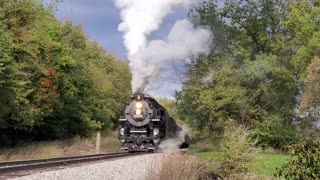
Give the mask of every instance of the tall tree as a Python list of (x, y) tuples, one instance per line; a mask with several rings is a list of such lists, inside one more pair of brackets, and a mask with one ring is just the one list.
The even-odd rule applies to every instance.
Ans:
[(292, 123), (293, 110), (296, 91), (295, 71), (291, 64), (291, 60), (294, 54), (290, 48), (286, 46), (288, 30), (284, 22), (288, 22), (288, 10), (285, 6), (289, 3), (285, 1), (248, 1), (227, 1), (222, 7), (214, 2), (206, 2), (193, 9), (191, 15), (195, 15), (199, 21), (196, 25), (209, 26), (214, 35), (211, 53), (196, 60), (188, 65), (187, 79), (184, 83), (182, 90), (176, 95), (180, 111), (184, 116), (187, 122), (191, 123), (199, 132), (204, 132), (208, 135), (221, 131), (225, 120), (233, 119), (248, 127), (256, 129), (255, 136), (260, 139), (259, 143), (277, 147), (282, 146), (284, 141), (291, 143), (296, 140)]

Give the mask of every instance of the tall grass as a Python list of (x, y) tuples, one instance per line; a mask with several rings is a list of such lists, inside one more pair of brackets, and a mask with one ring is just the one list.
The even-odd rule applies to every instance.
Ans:
[[(0, 161), (9, 161), (16, 160), (33, 159), (46, 158), (67, 156), (80, 155), (92, 154), (96, 153), (96, 149), (95, 145), (96, 141), (95, 137), (91, 138), (82, 139), (78, 137), (72, 139), (66, 140), (48, 141), (27, 143), (21, 144), (16, 147), (12, 148), (8, 148), (0, 149)], [(104, 132), (101, 136), (100, 153), (116, 152), (120, 152), (120, 147), (117, 135), (117, 132)]]
[(204, 171), (205, 166), (204, 165), (204, 164), (194, 157), (187, 155), (178, 155), (174, 154), (176, 155), (167, 155), (162, 161), (161, 170), (157, 173), (153, 173), (155, 172), (151, 171), (146, 179), (157, 180), (179, 180), (183, 179), (184, 180), (198, 180), (201, 175)]

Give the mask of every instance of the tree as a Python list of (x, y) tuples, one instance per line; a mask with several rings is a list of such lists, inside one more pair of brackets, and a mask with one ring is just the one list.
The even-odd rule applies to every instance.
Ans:
[(310, 1), (304, 0), (302, 1), (294, 1), (289, 3), (288, 8), (288, 20), (284, 22), (286, 26), (287, 32), (288, 45), (294, 50), (294, 55), (291, 61), (295, 68), (295, 70), (305, 76), (305, 71), (310, 63), (314, 56), (319, 56), (320, 50), (319, 42), (320, 36), (319, 17), (320, 19), (320, 5), (319, 0), (314, 0)]
[(0, 105), (0, 141), (6, 141), (0, 145), (15, 144), (18, 140), (41, 140), (72, 137), (77, 135), (84, 136), (89, 136), (95, 131), (102, 128), (114, 128), (117, 119), (130, 93), (130, 81), (131, 77), (127, 64), (113, 57), (96, 43), (88, 40), (81, 27), (68, 21), (61, 23), (54, 16), (52, 6), (45, 7), (42, 2), (37, 0), (28, 0), (22, 1), (10, 0), (0, 2), (0, 96), (1, 100)]
[[(291, 46), (286, 45), (288, 39), (287, 34), (288, 30), (286, 24), (289, 11), (286, 7), (287, 1), (275, 2), (269, 1), (227, 1), (222, 7), (211, 1), (203, 3), (191, 11), (197, 11), (189, 15), (197, 15), (199, 20), (196, 25), (209, 26), (214, 35), (211, 53), (207, 56), (203, 56), (188, 64), (187, 80), (183, 84), (182, 90), (176, 94), (179, 110), (186, 121), (200, 133), (209, 136), (222, 133), (223, 123), (229, 119), (233, 119), (248, 128), (257, 129), (254, 137), (258, 137), (258, 145), (269, 145), (277, 148), (297, 142), (297, 136), (292, 136), (296, 130), (292, 124), (293, 110), (297, 84), (292, 66), (290, 62), (293, 57)], [(272, 129), (272, 134), (268, 129)]]
[(316, 57), (318, 58), (314, 58), (312, 64), (311, 62), (307, 69), (307, 74), (305, 82), (305, 90), (302, 101), (301, 102), (301, 107), (305, 110), (311, 107), (320, 105), (320, 96), (319, 98), (320, 90), (320, 58)]

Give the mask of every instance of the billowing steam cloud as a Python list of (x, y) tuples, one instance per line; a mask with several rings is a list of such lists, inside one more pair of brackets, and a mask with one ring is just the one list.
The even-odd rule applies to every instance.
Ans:
[(178, 133), (176, 138), (167, 139), (160, 144), (159, 147), (162, 152), (170, 153), (171, 152), (178, 152), (180, 150), (179, 147), (182, 143), (186, 141), (186, 136), (189, 132), (189, 129), (187, 127), (183, 126), (181, 126), (182, 128), (182, 130), (178, 131)]
[(187, 61), (192, 57), (197, 57), (198, 55), (208, 53), (210, 48), (208, 46), (211, 42), (211, 32), (203, 27), (195, 27), (188, 19), (180, 20), (176, 22), (165, 40), (153, 40), (148, 42), (148, 37), (150, 33), (158, 29), (162, 21), (162, 19), (176, 8), (182, 6), (186, 6), (187, 7), (195, 2), (197, 0), (115, 0), (115, 4), (121, 11), (121, 17), (123, 21), (119, 26), (119, 30), (123, 32), (124, 43), (128, 51), (129, 64), (132, 75), (132, 84), (133, 92), (142, 91), (140, 92), (148, 93), (151, 89), (151, 84), (149, 83), (158, 78), (161, 69), (163, 68), (172, 60), (180, 60)]

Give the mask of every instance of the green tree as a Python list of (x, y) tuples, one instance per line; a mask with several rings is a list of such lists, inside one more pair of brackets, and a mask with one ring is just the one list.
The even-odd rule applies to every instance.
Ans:
[(258, 137), (258, 145), (271, 145), (275, 147), (280, 147), (296, 142), (298, 138), (294, 136), (295, 128), (292, 124), (293, 110), (297, 84), (294, 73), (295, 71), (290, 62), (293, 57), (291, 46), (286, 44), (288, 40), (287, 34), (288, 30), (286, 24), (289, 11), (287, 7), (288, 2), (260, 1), (251, 1), (227, 1), (223, 6), (219, 6), (213, 1), (203, 3), (192, 10), (191, 17), (194, 21), (200, 20), (194, 24), (207, 26), (211, 29), (214, 36), (211, 52), (208, 56), (203, 56), (188, 64), (187, 80), (183, 84), (182, 90), (176, 94), (179, 110), (184, 119), (201, 134), (208, 136), (215, 134), (221, 134), (224, 121), (228, 119), (233, 119), (246, 127), (256, 129), (255, 137)]
[(117, 119), (130, 93), (130, 83), (131, 77), (127, 63), (117, 59), (107, 52), (96, 43), (88, 40), (81, 27), (68, 21), (61, 23), (55, 18), (52, 6), (44, 6), (41, 0), (28, 0), (22, 1), (10, 0), (0, 2), (0, 96), (1, 100), (0, 105), (0, 140), (15, 144), (18, 139), (38, 140), (58, 138), (68, 138), (76, 135), (85, 136), (91, 135), (95, 130), (103, 128), (114, 128)]
[(320, 4), (319, 0), (313, 0), (311, 1), (303, 0), (301, 1), (293, 1), (289, 3), (288, 8), (288, 19), (284, 23), (286, 28), (287, 34), (288, 45), (294, 50), (294, 55), (291, 62), (294, 66), (296, 70), (304, 75), (306, 69), (311, 62), (314, 56), (319, 56), (320, 50), (319, 40), (320, 38), (320, 29), (319, 25), (320, 13)]
[(9, 34), (5, 32), (3, 24), (0, 24), (0, 101), (0, 126), (1, 128), (7, 125), (5, 118), (10, 112), (11, 108), (13, 104), (14, 93), (12, 88), (15, 86), (14, 76), (15, 74), (15, 66), (16, 64), (12, 61), (12, 57), (10, 55), (10, 43), (11, 43), (10, 39)]

